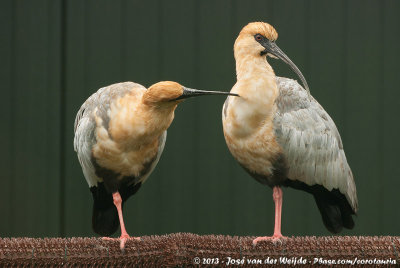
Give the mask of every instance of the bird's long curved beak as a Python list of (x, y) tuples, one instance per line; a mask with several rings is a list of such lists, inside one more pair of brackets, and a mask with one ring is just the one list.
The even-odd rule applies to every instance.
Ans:
[(240, 96), (237, 94), (228, 92), (216, 91), (207, 91), (183, 87), (183, 92), (181, 96), (176, 99), (177, 100), (185, 99), (187, 98), (205, 95), (225, 95)]
[(262, 44), (265, 48), (265, 50), (261, 54), (265, 54), (269, 53), (276, 57), (280, 59), (290, 66), (294, 72), (298, 75), (308, 93), (309, 91), (310, 93), (308, 85), (305, 78), (304, 77), (301, 72), (298, 68), (290, 59), (276, 44), (276, 43), (269, 40), (265, 40)]

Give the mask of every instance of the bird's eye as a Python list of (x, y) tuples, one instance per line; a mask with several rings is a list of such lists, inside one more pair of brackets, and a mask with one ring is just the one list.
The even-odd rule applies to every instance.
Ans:
[(262, 39), (262, 35), (261, 34), (257, 34), (256, 33), (255, 38), (257, 41), (261, 41)]

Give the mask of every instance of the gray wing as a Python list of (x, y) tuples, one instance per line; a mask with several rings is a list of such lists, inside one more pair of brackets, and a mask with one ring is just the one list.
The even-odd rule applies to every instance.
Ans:
[(277, 83), (279, 91), (279, 95), (276, 101), (277, 111), (274, 121), (275, 133), (278, 142), (283, 149), (285, 155), (289, 165), (288, 178), (292, 180), (297, 180), (305, 183), (310, 186), (316, 184), (323, 185), (327, 190), (337, 189), (344, 195), (356, 213), (358, 205), (355, 182), (351, 170), (347, 162), (342, 143), (339, 133), (332, 119), (319, 103), (304, 89), (294, 80), (285, 78), (277, 77)]
[(113, 100), (118, 97), (121, 97), (133, 90), (147, 90), (142, 85), (131, 82), (123, 82), (125, 83), (120, 83), (101, 88), (87, 99), (78, 111), (74, 125), (74, 149), (78, 156), (84, 175), (89, 187), (96, 186), (98, 181), (99, 182), (103, 180), (96, 176), (94, 167), (91, 159), (92, 147), (95, 143), (95, 133), (96, 125), (93, 114), (96, 110), (96, 115), (101, 117), (104, 125), (108, 129), (109, 118), (107, 113)]

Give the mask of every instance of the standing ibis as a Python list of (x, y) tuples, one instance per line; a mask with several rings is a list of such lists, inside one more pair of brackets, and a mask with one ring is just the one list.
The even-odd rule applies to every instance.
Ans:
[(98, 234), (105, 236), (110, 236), (121, 226), (120, 246), (122, 250), (129, 236), (125, 229), (122, 211), (124, 202), (131, 196), (136, 193), (151, 173), (159, 160), (166, 141), (167, 129), (173, 121), (175, 109), (180, 102), (189, 97), (215, 94), (236, 95), (226, 92), (203, 91), (184, 87), (175, 82), (164, 81), (154, 84), (148, 89), (139, 84), (129, 82), (114, 84), (100, 89), (86, 100), (78, 112), (75, 121), (74, 130), (75, 134), (74, 147), (94, 200), (92, 219), (93, 230)]
[[(230, 152), (247, 172), (260, 183), (273, 188), (273, 199), (275, 203), (275, 229), (272, 237), (259, 237), (253, 240), (254, 245), (263, 240), (274, 240), (282, 238), (281, 229), (282, 185), (307, 192), (313, 195), (325, 226), (331, 233), (338, 233), (344, 228), (352, 229), (354, 225), (352, 215), (356, 214), (358, 205), (355, 183), (343, 149), (343, 145), (338, 131), (332, 119), (319, 103), (311, 96), (305, 79), (299, 70), (289, 58), (276, 44), (277, 32), (271, 25), (261, 22), (252, 22), (242, 29), (234, 44), (234, 55), (236, 62), (237, 81), (230, 92), (240, 94), (240, 98), (227, 98), (222, 111), (224, 136)], [(267, 60), (268, 57), (280, 59), (291, 67), (300, 78), (306, 90), (294, 80), (275, 76), (274, 71)]]

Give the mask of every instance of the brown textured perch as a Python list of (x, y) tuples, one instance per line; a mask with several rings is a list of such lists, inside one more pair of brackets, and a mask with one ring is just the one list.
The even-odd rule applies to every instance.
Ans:
[[(272, 260), (276, 259), (278, 264), (285, 266), (281, 262), (280, 257), (294, 258), (298, 261), (300, 257), (307, 260), (307, 264), (301, 267), (313, 266), (314, 258), (321, 258), (326, 261), (339, 259), (352, 260), (356, 259), (361, 260), (391, 260), (392, 262), (384, 266), (394, 266), (393, 261), (400, 265), (400, 237), (301, 237), (289, 238), (282, 243), (263, 242), (253, 248), (252, 241), (253, 237), (237, 237), (209, 235), (202, 236), (184, 233), (159, 236), (144, 236), (141, 241), (128, 241), (124, 252), (119, 251), (119, 241), (105, 241), (99, 238), (70, 238), (66, 239), (56, 238), (35, 239), (31, 238), (0, 238), (0, 267), (25, 266), (30, 268), (34, 265), (38, 267), (45, 266), (57, 267), (64, 266), (83, 266), (88, 267), (99, 266), (104, 267), (108, 266), (173, 267), (179, 266), (192, 267), (205, 266), (210, 267), (225, 266), (229, 258), (243, 260), (244, 264), (229, 265), (236, 267), (261, 267), (266, 265), (248, 265), (247, 261), (260, 261), (264, 263), (266, 259)], [(201, 265), (195, 265), (194, 260), (198, 256)], [(213, 264), (217, 262), (217, 257), (219, 265)]]

